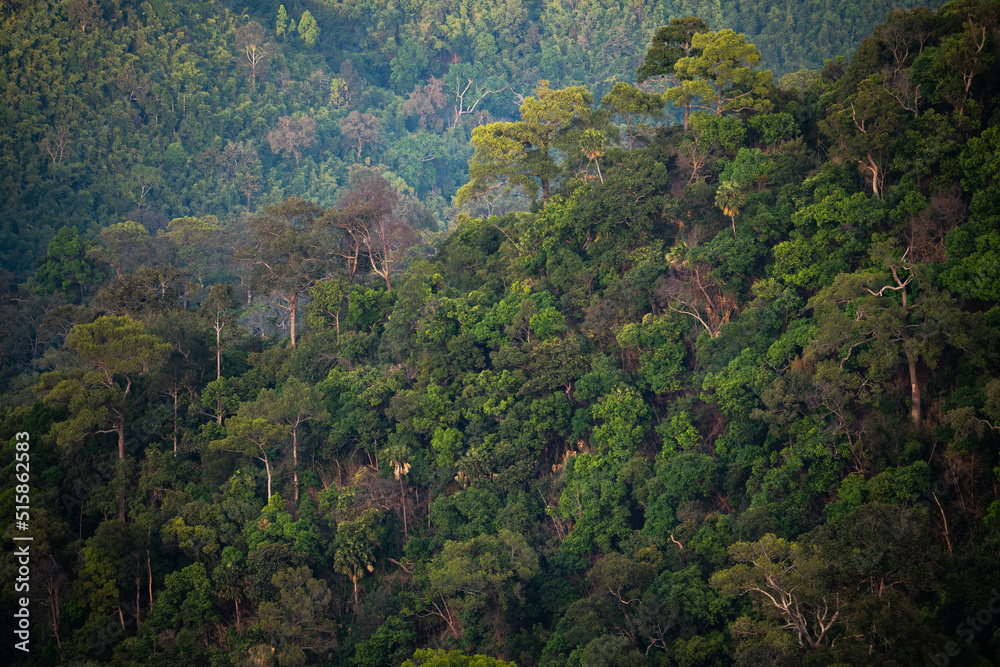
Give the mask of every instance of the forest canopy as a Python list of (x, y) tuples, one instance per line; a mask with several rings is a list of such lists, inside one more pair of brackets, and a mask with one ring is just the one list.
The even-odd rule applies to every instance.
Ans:
[(4, 614), (29, 605), (31, 653), (16, 654), (17, 664), (230, 665), (895, 665), (1000, 662), (995, 606), (1000, 552), (1000, 81), (1000, 4), (967, 0), (926, 8), (828, 3), (526, 2), (252, 4), (6, 1), (0, 12), (0, 226), (0, 314), (0, 452), (5, 582), (16, 581), (15, 539), (31, 536), (31, 587), (0, 594)]

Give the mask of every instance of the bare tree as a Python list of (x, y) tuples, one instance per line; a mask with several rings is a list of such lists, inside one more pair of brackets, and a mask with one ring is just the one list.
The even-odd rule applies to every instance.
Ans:
[(277, 128), (268, 134), (268, 140), (273, 153), (292, 154), (298, 164), (302, 154), (302, 150), (315, 145), (316, 129), (316, 123), (309, 115), (304, 115), (294, 120), (291, 116), (283, 116), (279, 118)]
[(239, 57), (241, 66), (249, 72), (248, 80), (256, 91), (258, 77), (267, 70), (274, 52), (274, 44), (266, 39), (266, 31), (257, 21), (251, 21), (236, 31), (236, 44), (240, 53)]
[(47, 132), (39, 144), (39, 148), (51, 158), (53, 167), (57, 167), (61, 165), (65, 157), (67, 149), (73, 142), (69, 128), (62, 124), (58, 124)]
[(473, 79), (467, 79), (463, 87), (461, 80), (456, 80), (455, 85), (454, 94), (455, 98), (454, 115), (452, 122), (452, 128), (456, 127), (462, 116), (473, 114), (476, 108), (483, 99), (491, 94), (498, 93), (506, 90), (508, 86), (499, 89), (493, 90), (477, 85), (474, 91), (470, 94), (470, 89), (474, 84)]
[(339, 122), (341, 133), (351, 146), (356, 147), (357, 155), (360, 159), (362, 151), (366, 145), (381, 142), (381, 120), (373, 115), (359, 112), (355, 110)]
[(737, 301), (723, 293), (722, 286), (709, 276), (707, 267), (697, 264), (689, 266), (685, 263), (673, 269), (664, 281), (662, 278), (656, 294), (669, 310), (691, 317), (707, 330), (711, 337), (718, 337), (722, 325), (728, 322), (738, 311)]
[(358, 256), (368, 257), (372, 273), (384, 279), (387, 289), (391, 289), (391, 276), (416, 241), (415, 234), (400, 213), (401, 196), (383, 177), (374, 176), (367, 179), (357, 188), (348, 194), (336, 222), (343, 230), (355, 253), (355, 267)]

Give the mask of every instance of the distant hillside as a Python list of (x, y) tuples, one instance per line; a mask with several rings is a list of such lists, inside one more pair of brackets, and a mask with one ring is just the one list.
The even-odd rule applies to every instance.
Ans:
[(803, 69), (818, 69), (827, 59), (851, 55), (857, 47), (892, 11), (922, 6), (934, 10), (945, 4), (939, 0), (924, 2), (917, 0), (874, 0), (867, 2), (852, 0), (766, 0), (731, 2), (716, 0), (663, 0), (662, 4), (666, 17), (700, 16), (712, 29), (729, 28), (742, 33), (762, 51), (762, 66), (771, 69), (776, 77)]

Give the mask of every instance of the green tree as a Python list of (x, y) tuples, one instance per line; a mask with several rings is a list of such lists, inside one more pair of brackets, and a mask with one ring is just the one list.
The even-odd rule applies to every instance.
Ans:
[(400, 47), (396, 55), (390, 62), (390, 85), (398, 92), (402, 94), (413, 89), (420, 77), (420, 73), (427, 67), (428, 61), (424, 51), (424, 47), (412, 38), (407, 38)]
[(245, 558), (242, 552), (232, 546), (228, 546), (223, 549), (221, 556), (221, 562), (213, 569), (212, 576), (214, 584), (214, 592), (223, 599), (233, 601), (235, 605), (237, 628), (240, 624), (239, 600), (243, 597), (245, 586)]
[(628, 151), (633, 151), (635, 139), (649, 128), (633, 121), (637, 117), (655, 118), (660, 116), (665, 103), (661, 96), (644, 92), (637, 88), (625, 82), (616, 82), (609, 93), (601, 99), (601, 106), (610, 110), (614, 113), (625, 117), (628, 136)]
[(199, 314), (208, 324), (215, 333), (216, 362), (217, 380), (222, 378), (221, 374), (223, 345), (223, 330), (229, 327), (231, 332), (236, 325), (238, 305), (232, 295), (232, 289), (230, 285), (217, 284), (210, 287), (208, 298), (201, 303)]
[(272, 496), (272, 484), (273, 476), (271, 450), (276, 447), (289, 435), (286, 426), (275, 424), (259, 414), (257, 407), (251, 403), (242, 405), (236, 415), (226, 420), (225, 424), (227, 436), (223, 439), (212, 443), (213, 447), (220, 450), (238, 453), (255, 458), (264, 463), (267, 480), (267, 497), (269, 501)]
[(101, 277), (92, 260), (87, 255), (92, 245), (78, 234), (76, 227), (62, 227), (50, 242), (45, 260), (35, 271), (35, 281), (41, 293), (50, 293), (60, 291), (71, 297), (74, 303), (82, 303), (85, 297), (87, 287), (93, 284)]
[(353, 598), (356, 609), (358, 605), (358, 581), (367, 574), (374, 571), (375, 557), (375, 549), (382, 539), (381, 515), (375, 508), (367, 508), (357, 518), (337, 522), (337, 532), (332, 547), (333, 557), (332, 561), (334, 571), (349, 578), (353, 587)]
[(201, 628), (215, 619), (210, 593), (212, 587), (204, 564), (199, 562), (167, 575), (164, 589), (159, 595), (154, 611), (154, 623), (161, 628), (168, 628), (176, 630), (182, 627)]
[(641, 84), (654, 77), (663, 77), (665, 90), (663, 94), (663, 99), (683, 108), (683, 126), (685, 131), (689, 130), (690, 109), (696, 100), (707, 95), (709, 91), (705, 82), (691, 80), (678, 74), (675, 69), (678, 61), (683, 58), (699, 55), (700, 51), (695, 49), (693, 41), (694, 34), (710, 32), (708, 26), (698, 17), (673, 18), (669, 25), (660, 27), (655, 35), (647, 52), (642, 66), (637, 70), (637, 82)]
[(722, 116), (724, 112), (736, 112), (753, 109), (761, 109), (765, 107), (763, 99), (773, 85), (770, 71), (758, 72), (753, 71), (762, 56), (756, 46), (747, 43), (744, 36), (726, 28), (718, 32), (696, 33), (691, 40), (693, 49), (697, 50), (697, 55), (690, 55), (678, 60), (675, 65), (676, 76), (682, 80), (699, 80), (709, 83), (715, 100), (706, 100), (709, 104), (700, 106)]
[(314, 47), (320, 35), (320, 29), (318, 23), (312, 15), (309, 10), (305, 10), (300, 18), (297, 29), (300, 36), (309, 48)]
[(279, 7), (276, 22), (276, 36), (284, 39), (288, 33), (289, 23), (289, 18), (285, 7), (282, 3)]
[(99, 259), (111, 265), (114, 269), (118, 278), (122, 278), (125, 272), (131, 272), (138, 268), (148, 256), (150, 236), (148, 230), (139, 223), (131, 221), (127, 221), (112, 225), (101, 230), (99, 237), (103, 247), (94, 249), (94, 255)]
[[(524, 588), (540, 571), (538, 556), (522, 535), (501, 528), (496, 535), (482, 535), (466, 542), (447, 541), (442, 551), (431, 564), (428, 571), (431, 591), (445, 600), (446, 604), (470, 620), (481, 614), (489, 614), (498, 637), (505, 628), (505, 618), (516, 618), (515, 610), (525, 602)], [(445, 610), (444, 614), (449, 615), (451, 610)]]
[(329, 414), (323, 406), (321, 395), (315, 387), (309, 385), (292, 376), (283, 383), (280, 392), (265, 388), (258, 397), (255, 403), (263, 414), (273, 421), (287, 425), (290, 430), (292, 448), (293, 500), (297, 505), (299, 498), (299, 449), (303, 426), (310, 421), (325, 421), (329, 419)]
[[(171, 346), (158, 340), (156, 336), (147, 333), (142, 324), (123, 316), (102, 316), (92, 323), (75, 325), (66, 338), (66, 347), (75, 352), (82, 364), (81, 372), (69, 373), (57, 371), (43, 375), (40, 388), (49, 390), (44, 399), (47, 404), (66, 406), (71, 413), (68, 419), (53, 426), (53, 432), (60, 445), (79, 441), (88, 435), (100, 433), (116, 433), (119, 461), (124, 461), (126, 454), (126, 420), (134, 394), (134, 385), (142, 376), (159, 368), (170, 354)], [(124, 521), (125, 499), (122, 494), (119, 505), (119, 518)]]
[(586, 88), (579, 86), (558, 90), (550, 89), (548, 81), (541, 80), (535, 91), (536, 97), (527, 97), (520, 108), (521, 121), (493, 123), (473, 129), (471, 141), (475, 151), (469, 162), (470, 182), (461, 188), (456, 195), (456, 202), (462, 204), (502, 186), (505, 194), (518, 187), (534, 198), (541, 186), (543, 203), (548, 201), (551, 180), (557, 177), (560, 170), (551, 151), (555, 149), (567, 149), (571, 142), (569, 130), (577, 125), (586, 126), (590, 120), (593, 97)]
[(816, 649), (828, 641), (830, 630), (840, 617), (841, 611), (838, 597), (824, 590), (822, 578), (825, 565), (813, 549), (768, 534), (756, 542), (737, 542), (729, 548), (730, 557), (739, 564), (731, 568), (717, 572), (711, 578), (712, 585), (728, 596), (752, 593), (767, 611), (777, 616), (785, 628), (796, 632), (799, 646)]
[(338, 647), (337, 636), (337, 625), (331, 616), (332, 595), (325, 580), (314, 578), (308, 566), (303, 565), (296, 568), (290, 567), (280, 570), (273, 575), (272, 584), (278, 591), (278, 600), (264, 602), (259, 606), (257, 627), (276, 649), (275, 654), (280, 664), (298, 667), (310, 661), (309, 654), (317, 658), (325, 658)]
[(419, 649), (414, 653), (413, 658), (402, 663), (402, 667), (516, 667), (516, 663), (512, 662), (508, 663), (494, 658), (478, 654), (471, 656), (465, 654), (457, 650), (447, 651), (440, 649)]

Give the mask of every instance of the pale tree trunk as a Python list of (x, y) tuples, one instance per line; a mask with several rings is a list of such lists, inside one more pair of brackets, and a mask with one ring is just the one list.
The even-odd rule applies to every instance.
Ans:
[(297, 425), (292, 428), (293, 444), (293, 475), (294, 497), (294, 501), (297, 507), (299, 496), (299, 483), (297, 469)]
[(265, 453), (262, 459), (264, 461), (266, 470), (267, 478), (267, 497), (269, 502), (272, 495), (272, 476), (268, 458)]
[(289, 300), (290, 316), (290, 324), (291, 346), (294, 350), (296, 347), (296, 312), (297, 294), (293, 292)]
[(217, 323), (215, 327), (216, 334), (217, 352), (217, 379), (221, 379), (221, 328)]

